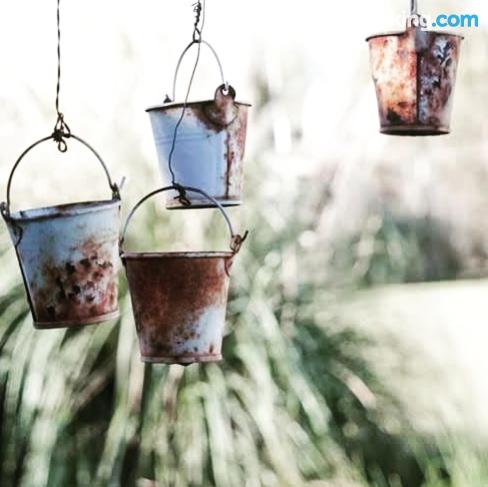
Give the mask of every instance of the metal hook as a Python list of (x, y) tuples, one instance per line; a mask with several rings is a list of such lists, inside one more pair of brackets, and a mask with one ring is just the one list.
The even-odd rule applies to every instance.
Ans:
[(53, 131), (52, 138), (57, 142), (58, 150), (62, 153), (66, 153), (68, 149), (67, 142), (63, 139), (71, 137), (71, 132), (70, 128), (66, 122), (64, 121), (64, 117), (63, 113), (58, 113), (58, 117)]
[[(207, 105), (203, 105), (203, 113), (208, 120), (210, 122), (219, 128), (224, 129), (230, 126), (238, 119), (239, 115), (236, 103), (235, 104), (236, 93), (235, 89), (229, 84), (226, 88), (225, 84), (221, 84), (217, 89), (214, 96), (214, 103)], [(224, 97), (231, 98), (234, 110), (233, 118), (224, 122), (221, 117), (215, 115), (215, 114), (220, 115), (221, 110), (217, 102), (217, 98), (220, 92)]]
[(238, 234), (234, 236), (233, 235), (233, 240), (231, 244), (231, 249), (235, 255), (236, 254), (240, 251), (240, 250), (243, 244), (246, 240), (250, 232), (246, 231), (245, 232), (243, 236), (242, 236)]
[(418, 4), (417, 0), (411, 0), (411, 7), (410, 11), (412, 15), (414, 15), (418, 14)]
[(186, 207), (190, 207), (192, 204), (190, 200), (188, 199), (185, 187), (179, 184), (175, 183), (174, 186), (177, 191), (178, 191), (179, 195), (174, 198), (174, 199), (179, 201), (182, 205)]
[(202, 42), (202, 36), (201, 31), (197, 28), (196, 27), (193, 33), (193, 37), (192, 38), (193, 42), (198, 43)]

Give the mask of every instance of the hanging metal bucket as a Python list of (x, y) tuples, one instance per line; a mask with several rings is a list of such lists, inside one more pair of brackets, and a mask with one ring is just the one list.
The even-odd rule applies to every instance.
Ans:
[(370, 49), (372, 71), (375, 84), (378, 102), (381, 127), (381, 133), (390, 135), (423, 136), (448, 134), (450, 130), (450, 122), (462, 36), (443, 32), (425, 31), (418, 27), (407, 27), (406, 31), (400, 32), (374, 35), (367, 39)]
[[(245, 149), (249, 104), (235, 101), (236, 91), (225, 83), (221, 63), (214, 49), (205, 41), (194, 41), (184, 51), (177, 65), (173, 86), (173, 100), (175, 100), (176, 82), (181, 63), (185, 55), (192, 46), (199, 43), (208, 46), (216, 58), (223, 83), (216, 90), (214, 99), (205, 101), (176, 103), (172, 101), (148, 109), (164, 183), (169, 185), (175, 182), (184, 186), (200, 188), (224, 206), (236, 206), (241, 204), (241, 195), (243, 183), (243, 160)], [(198, 196), (192, 201), (194, 209), (215, 206), (205, 198)], [(178, 199), (168, 198), (167, 208), (185, 208)]]
[(81, 203), (11, 212), (11, 186), (14, 173), (23, 158), (34, 148), (53, 137), (47, 137), (30, 146), (15, 163), (8, 182), (6, 203), (2, 203), (2, 213), (10, 233), (17, 255), (25, 286), (35, 327), (41, 329), (59, 328), (93, 324), (113, 319), (118, 316), (118, 240), (120, 224), (120, 198), (118, 186), (113, 183), (107, 168), (100, 156), (90, 145), (74, 135), (64, 135), (79, 141), (93, 153), (104, 169), (112, 192), (112, 200)]
[(153, 192), (142, 199), (134, 208), (128, 218), (123, 231), (120, 246), (122, 250), (128, 226), (135, 212), (147, 200), (157, 194), (170, 191), (187, 191), (210, 199), (211, 203), (219, 208), (227, 222), (232, 237), (231, 252), (193, 252), (159, 253), (122, 252), (121, 257), (125, 267), (130, 291), (142, 358), (144, 362), (188, 365), (194, 363), (219, 361), (222, 357), (221, 352), (231, 267), (233, 260), (245, 238), (235, 234), (230, 221), (222, 207), (218, 202), (199, 189), (170, 186)]

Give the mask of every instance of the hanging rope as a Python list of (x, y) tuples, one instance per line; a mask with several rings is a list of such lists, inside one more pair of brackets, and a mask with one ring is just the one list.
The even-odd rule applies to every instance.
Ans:
[(178, 133), (180, 126), (183, 121), (186, 111), (191, 90), (200, 59), (201, 53), (201, 47), (204, 27), (205, 25), (205, 4), (206, 0), (198, 0), (193, 6), (193, 10), (195, 14), (195, 19), (192, 39), (193, 39), (192, 43), (197, 43), (197, 54), (189, 82), (185, 98), (180, 117), (176, 124), (173, 136), (172, 144), (168, 159), (168, 165), (172, 180), (172, 185), (179, 188), (179, 195), (177, 198), (183, 206), (190, 206), (191, 203), (186, 196), (185, 191), (181, 185), (176, 180), (176, 176), (172, 165), (173, 157), (175, 152)]
[(56, 96), (55, 107), (57, 115), (57, 119), (52, 136), (57, 143), (59, 151), (63, 153), (67, 151), (68, 147), (65, 138), (69, 138), (71, 134), (70, 128), (64, 119), (64, 115), (60, 110), (61, 73), (61, 28), (60, 5), (60, 0), (57, 0), (57, 59), (58, 63), (57, 68), (57, 77)]

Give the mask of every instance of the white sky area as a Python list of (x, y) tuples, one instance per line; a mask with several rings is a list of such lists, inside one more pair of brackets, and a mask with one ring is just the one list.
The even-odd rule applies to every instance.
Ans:
[[(256, 71), (263, 71), (273, 90), (297, 102), (273, 108), (273, 112), (276, 162), (291, 175), (314, 167), (326, 156), (347, 156), (347, 147), (356, 150), (364, 141), (349, 143), (352, 135), (364, 130), (369, 151), (377, 152), (386, 141), (378, 135), (375, 96), (370, 76), (368, 51), (365, 39), (369, 34), (403, 28), (402, 14), (408, 9), (408, 0), (381, 0), (341, 2), (306, 0), (299, 1), (207, 0), (207, 19), (204, 36), (219, 52), (228, 81), (236, 88), (240, 100), (253, 102)], [(192, 0), (94, 0), (72, 1), (62, 0), (63, 62), (62, 108), (73, 131), (87, 139), (115, 166), (115, 177), (137, 175), (138, 160), (128, 169), (116, 165), (132, 150), (147, 162), (156, 159), (151, 132), (145, 108), (161, 101), (171, 89), (173, 73), (178, 56), (191, 38), (193, 18)], [(24, 0), (20, 2), (3, 2), (0, 12), (0, 30), (2, 75), (0, 79), (0, 178), (5, 180), (9, 166), (28, 144), (50, 132), (55, 120), (54, 105), (56, 66), (55, 0)], [(211, 98), (219, 80), (216, 64), (207, 52), (203, 56), (192, 94), (192, 99)], [(19, 177), (19, 190), (29, 190), (35, 196), (39, 189), (23, 182), (29, 177), (48, 185), (53, 180), (57, 189), (62, 190), (64, 174), (35, 164), (32, 175), (28, 170)], [(303, 150), (307, 163), (296, 164), (293, 158), (282, 158), (292, 150), (290, 133), (295, 122), (303, 129)], [(478, 13), (483, 25), (487, 26), (488, 4), (480, 0), (462, 0), (462, 12)], [(419, 1), (420, 10), (428, 16), (451, 11), (447, 8), (439, 10), (440, 1)], [(182, 97), (192, 56), (184, 65), (178, 92)], [(250, 124), (247, 153), (253, 155), (256, 134)], [(302, 82), (295, 76), (296, 72), (304, 76)]]

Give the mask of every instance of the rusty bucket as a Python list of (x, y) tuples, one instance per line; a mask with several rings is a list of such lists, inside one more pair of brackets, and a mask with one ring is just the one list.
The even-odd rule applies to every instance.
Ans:
[(441, 32), (427, 31), (415, 26), (408, 26), (406, 30), (401, 32), (374, 35), (367, 39), (370, 49), (372, 71), (377, 95), (381, 128), (381, 133), (390, 135), (423, 136), (448, 134), (450, 130), (450, 121), (462, 36)]
[[(241, 204), (241, 196), (243, 181), (243, 160), (245, 149), (249, 104), (235, 101), (236, 91), (225, 83), (221, 63), (214, 49), (205, 40), (190, 43), (183, 53), (177, 65), (173, 86), (173, 100), (176, 99), (176, 81), (181, 63), (185, 55), (192, 46), (199, 43), (208, 46), (216, 58), (220, 71), (222, 82), (216, 91), (213, 99), (195, 102), (175, 102), (170, 100), (166, 103), (148, 109), (164, 183), (169, 185), (176, 181), (183, 186), (200, 188), (224, 206), (236, 206)], [(199, 195), (192, 200), (192, 208), (203, 208), (214, 205)], [(168, 197), (167, 208), (185, 208), (178, 199)]]
[(230, 221), (222, 207), (218, 202), (199, 189), (170, 186), (153, 192), (142, 199), (134, 208), (128, 218), (123, 231), (120, 246), (122, 250), (128, 226), (137, 209), (147, 200), (157, 194), (170, 191), (187, 191), (210, 199), (211, 203), (219, 208), (225, 218), (232, 236), (231, 251), (225, 252), (206, 252), (146, 253), (121, 251), (121, 256), (127, 275), (142, 358), (143, 362), (188, 365), (195, 363), (220, 361), (230, 275), (230, 269), (234, 258), (245, 238), (235, 234)]
[(112, 182), (108, 169), (96, 151), (80, 138), (70, 134), (70, 138), (77, 140), (90, 149), (104, 169), (112, 192), (112, 200), (79, 203), (11, 212), (11, 186), (14, 173), (23, 158), (35, 147), (53, 137), (47, 137), (30, 146), (18, 159), (11, 172), (7, 188), (7, 198), (1, 209), (16, 251), (35, 327), (41, 329), (72, 327), (98, 323), (118, 317), (118, 240), (120, 224), (120, 198), (118, 186)]

